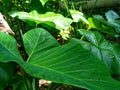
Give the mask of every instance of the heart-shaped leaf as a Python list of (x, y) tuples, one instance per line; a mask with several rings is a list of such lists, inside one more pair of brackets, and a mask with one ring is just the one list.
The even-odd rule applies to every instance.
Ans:
[[(42, 39), (40, 35), (41, 34), (36, 34), (37, 39), (35, 44), (31, 46), (30, 43), (34, 42), (33, 38), (32, 40), (34, 34), (32, 34), (39, 31), (43, 36), (45, 33), (45, 37), (43, 38), (47, 38), (46, 35), (48, 36), (48, 32), (42, 29), (37, 29), (27, 32), (23, 37), (23, 39), (25, 44), (25, 48), (30, 47), (36, 47), (30, 51), (29, 50), (30, 55), (27, 61), (28, 61), (24, 67), (24, 68), (26, 71), (28, 73), (34, 76), (43, 78), (47, 80), (51, 80), (51, 81), (59, 83), (63, 83), (72, 85), (85, 88), (92, 90), (103, 90), (108, 89), (112, 90), (113, 88), (109, 86), (113, 85), (113, 87), (120, 88), (119, 85), (120, 84), (112, 79), (111, 79), (106, 67), (96, 58), (88, 51), (82, 48), (79, 44), (75, 42), (71, 42), (68, 44), (61, 46), (57, 46), (52, 49), (46, 48), (50, 46), (49, 45), (46, 41), (46, 39)], [(46, 45), (45, 46), (46, 50), (44, 52), (44, 49), (39, 49), (37, 48), (41, 48), (42, 43)], [(27, 40), (26, 42), (26, 38), (29, 38), (28, 42)], [(52, 40), (52, 36), (49, 37), (49, 38), (51, 37)], [(42, 42), (41, 44), (40, 46), (40, 42)], [(31, 37), (28, 36), (30, 35)], [(39, 43), (38, 41), (39, 39)], [(28, 50), (27, 48), (26, 50)]]

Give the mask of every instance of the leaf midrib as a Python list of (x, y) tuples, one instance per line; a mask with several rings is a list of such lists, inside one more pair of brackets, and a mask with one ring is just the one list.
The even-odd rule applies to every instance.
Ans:
[(35, 49), (37, 46), (40, 36), (42, 32), (39, 32), (39, 36), (36, 40), (36, 42), (28, 58), (26, 62), (30, 62), (29, 61), (31, 57), (35, 51)]
[[(47, 68), (46, 67), (43, 67), (38, 65), (34, 65), (38, 67), (40, 67), (48, 70), (53, 72), (55, 72), (64, 76), (69, 77), (69, 78), (72, 78), (73, 80), (79, 81), (81, 84), (83, 81), (85, 84), (87, 84), (93, 87), (94, 86), (100, 89), (99, 90), (103, 90), (102, 88), (98, 87), (99, 86), (94, 85), (86, 81), (83, 80), (88, 80), (89, 81), (89, 79), (80, 79), (80, 78), (76, 78), (74, 76), (71, 76), (69, 74), (64, 74), (65, 73), (60, 72), (53, 69)], [(90, 80), (91, 81), (93, 80), (93, 81), (98, 81), (99, 82), (99, 80), (93, 80), (93, 79)], [(86, 87), (85, 86), (81, 85), (84, 88), (89, 89)], [(75, 84), (72, 84), (73, 85), (80, 87), (81, 87)], [(107, 81), (100, 80), (104, 82), (107, 82)], [(67, 84), (67, 83), (66, 83)], [(70, 83), (71, 84), (71, 83)], [(92, 90), (92, 89), (91, 90)]]

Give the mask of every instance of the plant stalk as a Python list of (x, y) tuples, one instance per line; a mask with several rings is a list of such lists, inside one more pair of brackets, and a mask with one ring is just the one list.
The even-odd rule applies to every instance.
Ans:
[(67, 11), (69, 17), (70, 14), (69, 9), (69, 8), (67, 4), (66, 0), (63, 0), (63, 2)]

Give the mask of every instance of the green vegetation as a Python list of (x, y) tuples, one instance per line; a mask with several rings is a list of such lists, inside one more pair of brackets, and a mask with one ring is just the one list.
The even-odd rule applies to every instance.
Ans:
[[(71, 1), (63, 0), (6, 0), (2, 0), (0, 3), (1, 4), (0, 8), (1, 12), (5, 15), (9, 24), (13, 30), (17, 34), (14, 36), (1, 32), (0, 33), (0, 90), (40, 90), (39, 83), (39, 79), (43, 79), (48, 80), (52, 82), (49, 86), (46, 87), (47, 90), (55, 90), (62, 85), (63, 88), (68, 86), (69, 87), (73, 87), (69, 90), (74, 90), (75, 87), (78, 90), (119, 90), (120, 88), (120, 39), (119, 41), (120, 35), (120, 16), (118, 12), (113, 10), (109, 10), (100, 14), (94, 14), (90, 12), (86, 13), (82, 12), (82, 7), (88, 0), (82, 0), (79, 4), (75, 4), (76, 0), (69, 0)], [(60, 3), (64, 3), (63, 4), (65, 8), (61, 8)]]

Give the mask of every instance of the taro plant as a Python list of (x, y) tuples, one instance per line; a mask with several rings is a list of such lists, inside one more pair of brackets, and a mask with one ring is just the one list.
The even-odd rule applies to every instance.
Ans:
[[(69, 15), (70, 13), (72, 18), (66, 17), (60, 14), (54, 12), (50, 12), (42, 13), (36, 11), (38, 10), (34, 10), (30, 12), (14, 11), (9, 12), (9, 15), (14, 18), (14, 16), (18, 18), (29, 25), (33, 25), (35, 27), (29, 30), (23, 34), (21, 32), (21, 41), (23, 41), (22, 49), (18, 47), (18, 43), (15, 38), (7, 34), (0, 32), (0, 83), (0, 90), (9, 89), (5, 86), (12, 86), (12, 90), (39, 90), (39, 84), (38, 80), (41, 78), (47, 80), (49, 80), (56, 83), (60, 83), (74, 86), (90, 90), (119, 90), (120, 86), (119, 77), (120, 72), (119, 65), (120, 58), (119, 60), (119, 51), (120, 53), (119, 43), (111, 43), (110, 40), (105, 39), (104, 35), (108, 35), (113, 37), (114, 39), (119, 38), (119, 33), (115, 31), (116, 26), (114, 25), (104, 19), (105, 23), (100, 23), (104, 20), (101, 20), (101, 16), (86, 18), (83, 13), (76, 10), (69, 10)], [(61, 45), (58, 42), (49, 31), (50, 28), (53, 28), (53, 30), (58, 30), (62, 32), (61, 35), (69, 34), (67, 38), (68, 43)], [(112, 22), (119, 18), (118, 14), (112, 11), (106, 12), (106, 17), (110, 17), (114, 16)], [(47, 3), (47, 0), (40, 0), (41, 4), (44, 5)], [(112, 16), (110, 16), (111, 14), (112, 12)], [(117, 26), (119, 26), (118, 22)], [(75, 36), (79, 35), (79, 37)], [(98, 24), (94, 23), (97, 22)]]
[[(52, 82), (61, 83), (72, 85), (79, 87), (85, 88), (91, 90), (97, 89), (98, 90), (103, 90), (107, 89), (112, 90), (115, 88), (120, 88), (120, 83), (111, 78), (108, 70), (104, 64), (90, 52), (82, 47), (79, 43), (79, 40), (75, 39), (73, 39), (67, 44), (60, 46), (54, 38), (45, 30), (41, 28), (36, 28), (29, 31), (23, 35), (23, 39), (25, 50), (28, 55), (28, 59), (24, 61), (22, 57), (21, 57), (17, 47), (17, 43), (15, 39), (11, 36), (3, 33), (1, 31), (0, 35), (1, 39), (0, 40), (0, 52), (1, 50), (0, 57), (0, 62), (4, 63), (11, 62), (15, 62), (17, 63), (24, 69), (20, 76), (15, 77), (17, 78), (16, 83), (14, 83), (14, 89), (17, 90), (35, 90), (36, 86), (36, 78), (41, 78), (52, 81)], [(0, 80), (5, 84), (1, 85), (1, 90), (3, 90), (6, 85), (8, 80), (9, 74), (8, 67), (7, 69), (1, 68), (1, 75), (2, 75)], [(19, 85), (21, 85), (21, 88), (19, 88)]]

